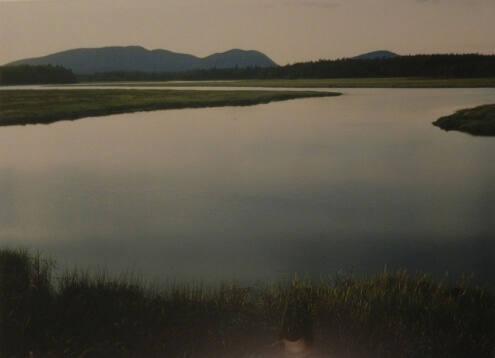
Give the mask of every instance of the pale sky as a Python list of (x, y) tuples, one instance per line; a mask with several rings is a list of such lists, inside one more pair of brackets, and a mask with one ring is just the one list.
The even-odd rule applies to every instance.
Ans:
[(233, 48), (252, 49), (264, 52), (279, 64), (324, 58), (336, 58), (356, 55), (373, 50), (387, 49), (401, 54), (463, 52), (495, 53), (495, 0), (0, 0), (0, 64), (27, 57), (34, 57), (72, 48), (118, 45), (140, 45), (150, 49), (161, 48), (203, 56)]

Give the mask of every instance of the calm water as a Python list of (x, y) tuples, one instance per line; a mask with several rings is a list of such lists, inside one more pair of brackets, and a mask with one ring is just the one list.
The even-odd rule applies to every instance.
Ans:
[(495, 139), (473, 137), (459, 133), (446, 133), (431, 125), (432, 120), (461, 108), (495, 102), (495, 89), (390, 90), (357, 89), (344, 91), (343, 97), (296, 100), (252, 107), (182, 110), (129, 114), (44, 125), (0, 128), (0, 244), (35, 248), (57, 259), (61, 266), (99, 267), (114, 271), (130, 270), (160, 279), (224, 279), (257, 280), (284, 277), (293, 272), (321, 275), (341, 272), (368, 273), (395, 267), (439, 273), (473, 272), (483, 279), (493, 281), (495, 252)]

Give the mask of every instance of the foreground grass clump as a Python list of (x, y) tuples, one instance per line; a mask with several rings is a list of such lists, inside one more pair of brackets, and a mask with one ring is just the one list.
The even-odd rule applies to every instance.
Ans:
[(433, 124), (447, 131), (454, 130), (480, 136), (495, 136), (495, 104), (491, 104), (468, 109), (461, 110), (449, 116), (443, 117), (434, 122)]
[(463, 282), (452, 284), (436, 281), (424, 275), (415, 276), (404, 273), (385, 273), (369, 279), (338, 279), (315, 282), (296, 280), (282, 284), (247, 288), (236, 285), (226, 285), (214, 288), (174, 285), (160, 290), (135, 281), (70, 272), (56, 278), (52, 273), (53, 263), (23, 251), (0, 250), (0, 356), (73, 357), (267, 357), (281, 337), (294, 339), (302, 335), (314, 342), (314, 347), (322, 356), (357, 357), (490, 357), (495, 347), (495, 297), (488, 291)]
[(323, 79), (266, 79), (219, 81), (190, 81), (176, 82), (172, 81), (140, 82), (118, 82), (92, 83), (82, 83), (75, 86), (120, 86), (158, 86), (181, 87), (261, 87), (284, 88), (491, 88), (495, 87), (495, 78), (432, 78), (410, 77), (399, 78), (397, 77), (382, 77), (380, 78), (345, 78)]
[(231, 106), (245, 106), (300, 98), (334, 96), (339, 94), (304, 91), (205, 91), (114, 89), (88, 89), (84, 90), (0, 90), (0, 125), (9, 125), (50, 123), (61, 120), (130, 112), (155, 110)]

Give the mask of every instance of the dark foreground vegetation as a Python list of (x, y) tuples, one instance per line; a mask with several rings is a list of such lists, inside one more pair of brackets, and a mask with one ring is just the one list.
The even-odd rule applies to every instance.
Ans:
[(453, 130), (467, 133), (479, 136), (495, 136), (495, 104), (491, 104), (468, 109), (461, 110), (449, 116), (443, 117), (434, 122), (433, 124), (447, 131)]
[(231, 80), (254, 79), (318, 79), (341, 78), (377, 78), (381, 77), (398, 78), (410, 77), (421, 78), (480, 78), (495, 77), (495, 55), (459, 55), (450, 54), (446, 55), (423, 55), (403, 56), (381, 59), (355, 59), (323, 60), (299, 63), (281, 66), (263, 68), (259, 67), (222, 69), (200, 70), (184, 72), (170, 73), (122, 72), (99, 73), (88, 75), (79, 75), (79, 80), (84, 82), (93, 81), (158, 81), (181, 80)]
[(245, 106), (300, 98), (334, 96), (338, 93), (303, 91), (231, 91), (155, 90), (111, 89), (94, 89), (75, 90), (69, 89), (67, 90), (0, 90), (0, 126), (29, 124), (50, 123), (60, 120), (76, 119), (86, 117), (132, 112), (171, 109), (230, 106)]
[(404, 357), (465, 357), (490, 358), (495, 347), (495, 298), (491, 292), (466, 282), (447, 283), (422, 275), (409, 275), (403, 272), (385, 273), (368, 279), (338, 278), (316, 282), (297, 280), (283, 284), (249, 287), (226, 285), (215, 288), (175, 285), (159, 289), (126, 278), (113, 279), (103, 275), (91, 275), (79, 272), (67, 272), (58, 277), (54, 275), (52, 262), (26, 252), (4, 249), (0, 253), (0, 356), (5, 357), (103, 357), (264, 357), (275, 350), (281, 336), (293, 339), (301, 335), (312, 341), (320, 356), (397, 358)]
[(23, 65), (16, 66), (0, 66), (0, 85), (20, 85), (43, 84), (64, 84), (77, 82), (76, 76), (74, 75), (72, 71), (60, 66), (44, 65), (37, 66)]

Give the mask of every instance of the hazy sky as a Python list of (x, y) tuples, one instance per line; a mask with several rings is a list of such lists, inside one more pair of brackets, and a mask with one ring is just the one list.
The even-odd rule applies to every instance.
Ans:
[(495, 53), (495, 0), (0, 0), (0, 64), (21, 58), (38, 56), (70, 48), (115, 45), (141, 45), (148, 48), (162, 48), (203, 56), (233, 48), (256, 49), (264, 52), (280, 64), (311, 59), (344, 57), (379, 49), (388, 49), (402, 54), (442, 52), (470, 52)]

